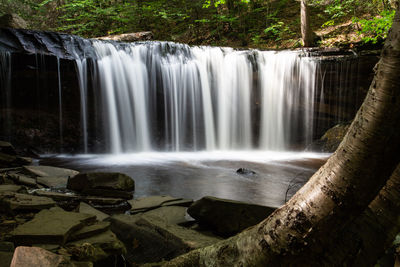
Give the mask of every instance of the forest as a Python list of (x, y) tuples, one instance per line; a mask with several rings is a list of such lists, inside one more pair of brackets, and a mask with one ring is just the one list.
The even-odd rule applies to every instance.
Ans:
[[(0, 13), (14, 13), (19, 15), (29, 23), (31, 29), (58, 31), (92, 38), (114, 34), (148, 31), (152, 31), (156, 40), (175, 41), (195, 45), (204, 45), (282, 49), (301, 47), (300, 18), (300, 1), (296, 0), (186, 0), (153, 0), (147, 1), (108, 0), (0, 0)], [(385, 38), (394, 15), (394, 2), (389, 0), (308, 0), (306, 4), (310, 7), (311, 28), (315, 33), (316, 45), (326, 47), (373, 46), (382, 42)]]

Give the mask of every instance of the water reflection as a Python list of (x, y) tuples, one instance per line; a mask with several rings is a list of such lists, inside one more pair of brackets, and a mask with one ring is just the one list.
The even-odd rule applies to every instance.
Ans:
[[(131, 176), (136, 182), (135, 198), (146, 196), (167, 194), (178, 197), (198, 199), (207, 195), (278, 207), (284, 203), (285, 199), (293, 195), (326, 160), (329, 155), (314, 153), (264, 152), (247, 152), (241, 151), (235, 152), (168, 153), (144, 153), (113, 155), (94, 155), (72, 156), (63, 155), (49, 156), (42, 159), (41, 164), (71, 168), (81, 171), (109, 171), (122, 172)], [(246, 168), (255, 171), (255, 175), (242, 175), (235, 173), (238, 168)]]

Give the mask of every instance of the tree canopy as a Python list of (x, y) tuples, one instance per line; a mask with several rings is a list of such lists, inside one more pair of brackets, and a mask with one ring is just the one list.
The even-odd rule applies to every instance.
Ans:
[[(0, 0), (0, 13), (16, 13), (28, 21), (32, 28), (65, 32), (86, 37), (93, 37), (123, 33), (145, 31), (152, 31), (156, 39), (183, 42), (191, 44), (198, 44), (232, 46), (246, 46), (264, 48), (293, 48), (301, 45), (300, 38), (300, 3), (296, 0), (158, 0)], [(340, 45), (345, 46), (355, 42), (364, 43), (382, 43), (391, 25), (394, 13), (394, 3), (390, 0), (307, 0), (312, 16), (311, 27), (320, 37), (320, 46)], [(350, 37), (335, 43), (335, 38), (347, 32)]]

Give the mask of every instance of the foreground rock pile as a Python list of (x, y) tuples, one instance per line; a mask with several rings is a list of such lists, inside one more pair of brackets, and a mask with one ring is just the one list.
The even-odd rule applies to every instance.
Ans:
[(155, 196), (133, 199), (135, 184), (133, 178), (120, 173), (80, 173), (74, 170), (45, 166), (28, 165), (32, 160), (17, 156), (11, 144), (0, 141), (1, 164), (0, 178), (0, 266), (94, 266), (135, 266), (146, 263), (155, 263), (154, 266), (162, 265), (163, 260), (168, 260), (194, 249), (210, 245), (236, 233), (259, 222), (274, 210), (272, 208), (209, 197), (196, 201), (168, 196)]

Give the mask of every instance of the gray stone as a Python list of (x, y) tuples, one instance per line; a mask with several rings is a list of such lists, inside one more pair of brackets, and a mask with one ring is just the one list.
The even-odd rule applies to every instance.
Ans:
[(99, 205), (110, 205), (110, 206), (114, 205), (118, 205), (126, 201), (125, 199), (117, 198), (98, 197), (94, 196), (86, 196), (81, 199), (90, 204)]
[(28, 174), (33, 176), (46, 177), (71, 177), (76, 175), (80, 173), (79, 172), (74, 170), (68, 169), (49, 166), (24, 166), (24, 171)]
[(62, 256), (48, 251), (42, 248), (36, 247), (27, 247), (21, 246), (16, 248), (10, 267), (34, 266), (46, 267), (71, 266), (73, 265), (66, 259)]
[(0, 153), (2, 153), (10, 155), (16, 155), (16, 152), (12, 144), (8, 142), (2, 141), (0, 141)]
[(217, 198), (208, 196), (201, 199), (193, 203), (193, 204), (187, 211), (189, 215), (197, 220), (202, 225), (210, 227), (210, 229), (223, 236), (228, 236), (233, 235), (243, 230), (260, 222), (275, 210), (275, 208), (257, 205), (249, 203)]
[(125, 243), (128, 252), (127, 257), (132, 261), (137, 263), (154, 262), (160, 261), (164, 259), (168, 260), (182, 254), (187, 252), (188, 250), (210, 245), (221, 240), (220, 238), (210, 236), (206, 236), (194, 230), (188, 229), (177, 225), (169, 224), (164, 220), (155, 216), (147, 216), (140, 214), (135, 215), (115, 215), (110, 218), (111, 226), (111, 230)]
[(12, 213), (20, 211), (38, 211), (44, 209), (50, 208), (55, 206), (57, 204), (51, 199), (46, 197), (42, 197), (30, 195), (11, 192), (2, 192), (0, 195), (0, 209), (5, 212), (9, 212)]
[(109, 230), (110, 226), (110, 222), (99, 222), (95, 224), (87, 226), (85, 226), (81, 229), (71, 234), (70, 238), (69, 236), (69, 241), (71, 241), (83, 239), (88, 238), (106, 231)]
[(64, 244), (70, 235), (74, 232), (80, 229), (86, 224), (95, 220), (95, 216), (86, 214), (71, 212), (66, 212), (59, 208), (56, 208), (48, 210), (44, 210), (35, 215), (35, 217), (30, 221), (17, 227), (12, 233), (12, 238), (15, 243), (23, 245), (40, 244)]
[(2, 184), (4, 185), (0, 185), (0, 193), (5, 192), (18, 192), (22, 190), (23, 189), (22, 186), (18, 185), (8, 184)]
[(0, 17), (0, 27), (17, 28), (21, 29), (25, 29), (28, 28), (28, 25), (26, 21), (16, 14), (6, 14)]
[(6, 252), (0, 251), (0, 267), (10, 267), (11, 261), (12, 261), (14, 252)]
[(16, 166), (18, 166), (17, 157), (13, 155), (9, 155), (4, 153), (0, 153), (0, 167), (5, 168)]
[(86, 194), (100, 196), (123, 198), (128, 199), (132, 198), (132, 191), (134, 190), (135, 186), (133, 179), (126, 175), (121, 173), (105, 173), (100, 172), (96, 173), (82, 173), (68, 179), (67, 188), (73, 190)]
[(94, 208), (88, 204), (84, 202), (81, 202), (79, 205), (79, 212), (82, 213), (88, 214), (95, 215), (98, 221), (102, 221), (110, 217), (106, 214)]
[(187, 199), (177, 198), (169, 196), (148, 196), (150, 197), (146, 197), (135, 199), (128, 201), (132, 208), (131, 207), (131, 212), (132, 214), (140, 212), (143, 212), (152, 209), (163, 206), (173, 205), (180, 206), (190, 206), (191, 203), (193, 203), (193, 200)]
[(49, 188), (66, 188), (68, 180), (68, 177), (64, 176), (56, 177), (39, 177), (41, 176), (37, 177), (37, 183)]

